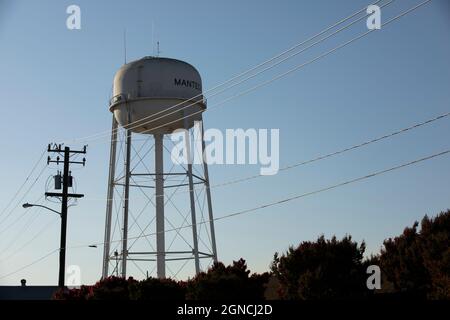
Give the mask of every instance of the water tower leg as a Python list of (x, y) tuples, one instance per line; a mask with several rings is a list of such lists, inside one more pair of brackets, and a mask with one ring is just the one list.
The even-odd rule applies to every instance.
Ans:
[(165, 266), (165, 243), (164, 198), (164, 186), (163, 163), (163, 134), (154, 134), (155, 144), (155, 174), (156, 218), (156, 234), (157, 256), (157, 277), (161, 279), (166, 277)]
[(211, 244), (213, 257), (213, 261), (218, 263), (217, 252), (215, 233), (215, 230), (213, 214), (210, 187), (208, 168), (207, 162), (205, 158), (205, 143), (203, 133), (204, 132), (203, 121), (202, 122), (201, 132), (202, 146), (202, 158), (203, 164), (206, 193), (208, 209), (209, 221), (210, 226)]
[(185, 131), (186, 151), (188, 162), (187, 166), (188, 170), (187, 172), (189, 184), (190, 203), (192, 222), (193, 244), (193, 250), (195, 265), (196, 274), (200, 274), (200, 266), (198, 246), (197, 224), (196, 220), (195, 197), (193, 180), (192, 169), (192, 160), (191, 155), (190, 136), (189, 131), (187, 128)]
[(124, 198), (123, 217), (123, 232), (122, 255), (122, 277), (126, 279), (126, 273), (128, 250), (127, 244), (128, 240), (128, 224), (129, 202), (129, 198), (130, 176), (130, 166), (131, 144), (131, 131), (127, 129), (126, 136), (127, 134), (126, 143), (126, 151), (125, 174)]
[(109, 171), (108, 186), (107, 196), (106, 217), (105, 225), (104, 246), (103, 259), (102, 278), (108, 277), (109, 273), (110, 250), (111, 230), (111, 224), (113, 205), (113, 201), (115, 182), (116, 153), (117, 143), (117, 131), (118, 125), (114, 115), (113, 115), (111, 136), (110, 157)]

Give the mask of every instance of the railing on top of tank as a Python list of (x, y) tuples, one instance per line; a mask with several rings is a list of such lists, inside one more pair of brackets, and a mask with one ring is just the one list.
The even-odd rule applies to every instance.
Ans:
[(123, 100), (126, 100), (126, 98), (124, 94), (119, 94), (114, 96), (109, 100), (109, 104), (110, 106), (114, 104)]
[[(113, 96), (109, 101), (109, 106), (111, 106), (119, 102), (123, 101), (127, 101), (127, 98), (125, 94), (120, 94)], [(189, 99), (186, 99), (186, 103), (187, 102), (191, 101), (196, 103), (200, 102), (193, 99), (194, 98), (198, 98), (195, 96)], [(201, 101), (205, 106), (207, 104), (207, 100), (205, 97), (203, 97), (202, 96)]]

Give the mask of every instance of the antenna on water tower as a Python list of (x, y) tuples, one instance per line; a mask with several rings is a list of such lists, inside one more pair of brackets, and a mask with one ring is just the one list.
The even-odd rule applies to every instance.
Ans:
[(151, 30), (151, 43), (152, 53), (153, 57), (155, 55), (154, 40), (154, 21), (152, 21)]
[(123, 37), (124, 53), (124, 64), (128, 63), (127, 62), (127, 52), (126, 45), (127, 47), (126, 38), (126, 29), (125, 27), (123, 33)]
[(152, 37), (151, 41), (152, 47), (152, 55), (155, 57), (159, 57), (161, 52), (160, 49), (160, 44), (158, 40), (156, 43), (156, 53), (155, 50), (155, 44), (154, 46), (155, 40), (155, 26), (153, 20), (152, 23)]

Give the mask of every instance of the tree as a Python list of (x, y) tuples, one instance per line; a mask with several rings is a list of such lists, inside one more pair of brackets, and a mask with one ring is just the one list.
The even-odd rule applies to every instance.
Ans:
[(60, 289), (58, 289), (54, 294), (52, 298), (54, 300), (65, 300), (80, 301), (84, 301), (90, 299), (92, 296), (92, 288), (89, 286), (82, 286), (79, 288), (66, 289), (68, 288)]
[(120, 277), (111, 276), (111, 277), (106, 278), (99, 281), (92, 287), (92, 295), (90, 298), (94, 300), (129, 300), (129, 287), (135, 284), (137, 280), (134, 280), (131, 276), (128, 280)]
[[(199, 274), (186, 282), (151, 278), (140, 281), (115, 277), (104, 278), (91, 287), (83, 286), (78, 289), (66, 289), (57, 291), (53, 299), (76, 300), (124, 300), (128, 299), (139, 300), (232, 300), (261, 300), (265, 298), (298, 299), (349, 299), (373, 297), (384, 299), (409, 298), (450, 299), (450, 209), (431, 219), (426, 216), (422, 219), (418, 232), (419, 223), (415, 222), (412, 227), (407, 227), (401, 235), (384, 241), (384, 246), (379, 255), (373, 256), (363, 261), (365, 245), (363, 241), (359, 246), (349, 235), (339, 240), (334, 237), (328, 240), (321, 236), (314, 242), (302, 242), (297, 248), (291, 247), (282, 255), (275, 254), (271, 267), (272, 273), (252, 274), (242, 258), (228, 266), (217, 262), (208, 270)], [(379, 295), (375, 295), (366, 287), (367, 267), (373, 264), (378, 265), (381, 270), (382, 289)]]
[(421, 298), (427, 297), (433, 299), (450, 299), (450, 209), (431, 219), (426, 216), (422, 219), (420, 233), (417, 229), (419, 225), (416, 221), (412, 227), (405, 228), (403, 234), (397, 237), (388, 239), (384, 241), (384, 245), (379, 258), (380, 262), (380, 266), (387, 281), (392, 284), (394, 292), (400, 292), (405, 295)]
[(192, 279), (187, 282), (187, 293), (186, 298), (190, 300), (260, 300), (264, 299), (265, 285), (269, 279), (269, 274), (265, 273), (260, 275), (256, 274), (250, 275), (250, 270), (248, 270), (245, 260), (241, 259), (237, 261), (233, 261), (232, 265), (226, 267), (223, 263), (216, 263), (206, 272), (202, 272)]
[(133, 283), (129, 289), (130, 295), (130, 299), (135, 300), (174, 300), (179, 301), (185, 299), (185, 283), (175, 281), (171, 279), (166, 279), (148, 278), (148, 279)]
[(302, 300), (315, 299), (338, 299), (357, 298), (368, 294), (365, 282), (366, 276), (363, 261), (365, 246), (364, 241), (360, 246), (348, 236), (338, 241), (335, 236), (329, 241), (322, 236), (315, 242), (303, 242), (296, 248), (290, 247), (286, 253), (280, 256), (276, 252), (271, 268), (272, 272), (279, 282), (279, 298), (284, 299), (298, 299)]

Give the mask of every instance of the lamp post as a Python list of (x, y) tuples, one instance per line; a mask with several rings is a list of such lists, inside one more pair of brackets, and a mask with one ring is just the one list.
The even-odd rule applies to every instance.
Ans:
[[(61, 244), (63, 244), (64, 242), (64, 247), (60, 246), (60, 255), (59, 276), (58, 285), (60, 288), (64, 288), (65, 265), (65, 252), (63, 252), (63, 250), (65, 251), (65, 238), (66, 234), (65, 232), (61, 232)], [(24, 203), (22, 206), (23, 208), (40, 207), (48, 210), (57, 214), (62, 218), (64, 218), (63, 217), (60, 212), (46, 206), (41, 205), (37, 204)], [(60, 258), (62, 257), (63, 259)]]
[(59, 215), (61, 215), (61, 213), (53, 209), (46, 206), (35, 204), (25, 203), (21, 206), (24, 208), (39, 207), (44, 208), (55, 213)]

